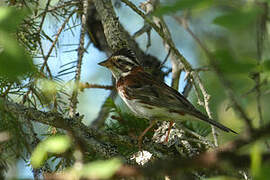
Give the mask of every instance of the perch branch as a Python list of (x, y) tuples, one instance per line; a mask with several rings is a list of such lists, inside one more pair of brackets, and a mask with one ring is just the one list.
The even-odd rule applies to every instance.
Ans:
[[(61, 114), (56, 112), (45, 112), (34, 109), (36, 108), (25, 107), (24, 105), (11, 102), (4, 99), (0, 98), (2, 105), (3, 110), (10, 113), (15, 117), (19, 117), (18, 120), (20, 123), (25, 124), (29, 121), (37, 122), (48, 125), (65, 130), (72, 134), (76, 142), (79, 146), (84, 155), (89, 155), (93, 156), (96, 155), (108, 159), (116, 156), (120, 156), (126, 162), (130, 162), (130, 159), (119, 153), (117, 149), (118, 146), (125, 146), (126, 148), (135, 149), (137, 148), (137, 144), (130, 137), (122, 135), (117, 134), (111, 131), (104, 131), (89, 127), (88, 127), (81, 122), (81, 117), (76, 116), (72, 118), (65, 117)], [(172, 157), (170, 158), (179, 156), (174, 153), (167, 152), (166, 150), (167, 148), (161, 145), (153, 143), (144, 144), (144, 148), (154, 155), (156, 157), (162, 159)]]

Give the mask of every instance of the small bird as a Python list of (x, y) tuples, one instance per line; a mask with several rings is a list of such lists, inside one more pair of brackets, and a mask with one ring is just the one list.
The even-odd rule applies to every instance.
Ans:
[[(144, 70), (132, 50), (124, 48), (114, 53), (106, 60), (98, 64), (110, 69), (116, 81), (116, 86), (118, 93), (122, 99), (136, 116), (148, 119), (152, 122), (139, 137), (139, 148), (143, 137), (148, 130), (154, 125), (156, 121), (171, 121), (170, 126), (172, 126), (173, 122), (181, 122), (187, 120), (202, 120), (219, 128), (223, 131), (237, 133), (231, 129), (209, 118), (198, 110), (182, 95), (180, 93), (163, 82), (158, 80)], [(169, 131), (166, 138), (168, 140)]]

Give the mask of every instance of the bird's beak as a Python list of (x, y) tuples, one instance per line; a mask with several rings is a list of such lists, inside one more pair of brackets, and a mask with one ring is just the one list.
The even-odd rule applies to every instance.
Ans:
[(106, 60), (99, 63), (98, 64), (98, 65), (103, 66), (108, 68), (108, 66), (109, 68), (111, 64), (109, 60), (109, 59)]

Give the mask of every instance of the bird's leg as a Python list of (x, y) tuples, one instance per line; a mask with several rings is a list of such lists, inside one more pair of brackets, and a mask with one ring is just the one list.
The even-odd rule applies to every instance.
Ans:
[(169, 128), (168, 126), (168, 131), (166, 137), (164, 141), (164, 143), (167, 143), (168, 141), (171, 129), (174, 123), (173, 121), (170, 121)]
[(141, 150), (142, 140), (145, 134), (153, 127), (156, 122), (157, 121), (151, 121), (150, 125), (142, 132), (138, 139), (138, 142), (139, 150)]

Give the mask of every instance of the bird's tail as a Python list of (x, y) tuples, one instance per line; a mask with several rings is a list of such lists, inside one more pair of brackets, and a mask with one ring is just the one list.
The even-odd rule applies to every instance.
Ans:
[(209, 118), (205, 115), (198, 111), (196, 114), (194, 114), (196, 117), (211, 124), (212, 125), (219, 128), (220, 129), (227, 132), (232, 132), (236, 134), (238, 134), (238, 133), (231, 129), (225, 126), (220, 123)]

